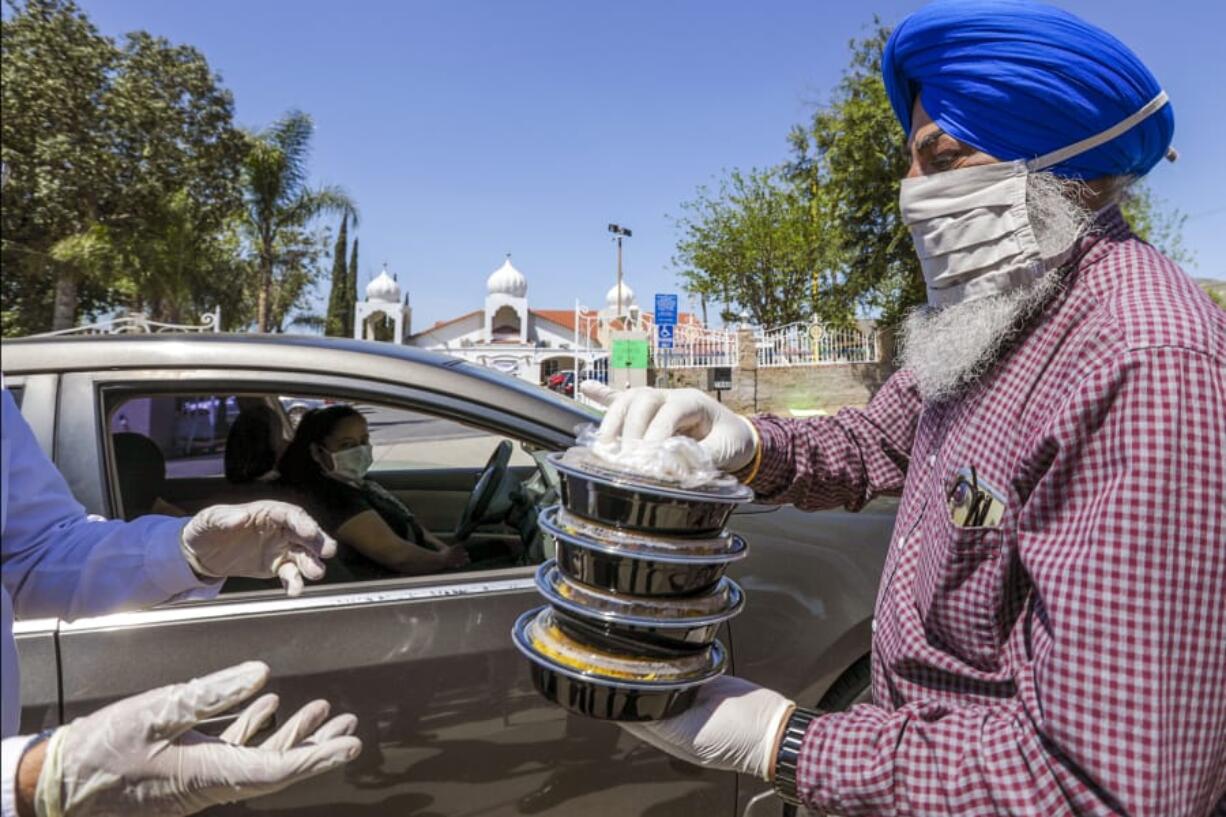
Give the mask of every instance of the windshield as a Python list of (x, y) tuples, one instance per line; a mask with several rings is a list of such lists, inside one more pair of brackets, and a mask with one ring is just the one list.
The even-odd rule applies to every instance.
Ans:
[(578, 400), (567, 397), (560, 393), (522, 379), (499, 372), (493, 369), (458, 359), (453, 363), (447, 365), (462, 371), (466, 374), (500, 384), (505, 387), (536, 397), (587, 415), (594, 422), (599, 422), (603, 415), (603, 411)]

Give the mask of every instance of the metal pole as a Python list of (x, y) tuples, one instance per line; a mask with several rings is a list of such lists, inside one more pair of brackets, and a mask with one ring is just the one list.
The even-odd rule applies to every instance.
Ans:
[(622, 235), (617, 236), (617, 315), (619, 318), (622, 314), (622, 281), (623, 277), (622, 260)]
[(575, 303), (574, 351), (574, 364), (575, 394), (576, 400), (579, 396), (578, 388), (579, 384), (579, 333), (580, 311), (580, 303), (577, 297)]

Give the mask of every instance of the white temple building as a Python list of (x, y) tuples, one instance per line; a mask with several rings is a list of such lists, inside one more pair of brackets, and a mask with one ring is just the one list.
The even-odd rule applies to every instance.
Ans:
[[(616, 284), (606, 293), (604, 309), (590, 310), (577, 305), (561, 308), (538, 309), (530, 307), (527, 277), (513, 265), (509, 253), (503, 263), (486, 278), (486, 292), (483, 307), (414, 332), (410, 324), (411, 312), (407, 293), (402, 297), (399, 283), (385, 270), (366, 287), (366, 300), (356, 306), (355, 337), (370, 339), (371, 333), (366, 329), (370, 316), (387, 316), (394, 324), (393, 341), (441, 352), (496, 369), (534, 383), (544, 383), (552, 373), (575, 368), (581, 376), (598, 376), (608, 363), (610, 330), (649, 324), (651, 315), (641, 313), (633, 290), (623, 280), (620, 295), (621, 317), (618, 313), (619, 293)], [(684, 323), (696, 322), (690, 313), (678, 317)]]
[(411, 323), (411, 313), (407, 293), (401, 303), (401, 289), (394, 276), (390, 275), (385, 263), (380, 273), (367, 285), (365, 301), (355, 304), (354, 338), (369, 340), (375, 339), (372, 318), (383, 318), (392, 322), (392, 342), (404, 343), (410, 331)]

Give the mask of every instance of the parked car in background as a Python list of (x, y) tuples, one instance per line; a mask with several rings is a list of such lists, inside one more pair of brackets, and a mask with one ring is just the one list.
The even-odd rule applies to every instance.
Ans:
[(563, 370), (550, 376), (547, 383), (549, 389), (566, 395), (572, 397), (574, 396), (575, 382), (575, 375), (573, 370)]
[(301, 419), (308, 411), (326, 406), (328, 401), (322, 399), (288, 396), (283, 395), (278, 398), (292, 428), (296, 428)]
[[(121, 518), (141, 514), (150, 495), (189, 514), (208, 505), (287, 496), (270, 482), (227, 483), (222, 462), (229, 439), (212, 460), (176, 451), (178, 406), (199, 404), (273, 412), (288, 437), (295, 407), (340, 401), (359, 407), (370, 424), (375, 463), (368, 475), (415, 510), (421, 525), (452, 539), (496, 450), (507, 440), (515, 449), (505, 473), (521, 488), (518, 508), (485, 519), (470, 539), (487, 555), (461, 572), (412, 577), (391, 574), (357, 582), (331, 563), (326, 580), (289, 599), (273, 582), (229, 581), (218, 598), (90, 619), (21, 621), (15, 626), (22, 663), (23, 731), (55, 726), (122, 697), (256, 657), (267, 662), (286, 713), (319, 696), (358, 716), (365, 752), (351, 765), (260, 800), (215, 810), (211, 814), (404, 815), (616, 814), (628, 817), (778, 815), (784, 809), (761, 782), (680, 764), (608, 723), (574, 717), (538, 696), (508, 633), (518, 614), (541, 603), (531, 578), (540, 559), (531, 502), (557, 480), (543, 457), (573, 444), (576, 427), (596, 421), (600, 415), (556, 393), (466, 362), (400, 345), (314, 337), (210, 335), (36, 339), (3, 342), (4, 375), (36, 437), (89, 512)], [(894, 503), (876, 502), (860, 513), (801, 513), (790, 507), (746, 506), (735, 514), (732, 527), (748, 539), (751, 554), (730, 571), (746, 590), (748, 608), (722, 632), (734, 673), (787, 694), (803, 704), (837, 708), (867, 697), (871, 615), (894, 515)], [(143, 452), (139, 461), (118, 455), (119, 435)]]
[(214, 453), (224, 445), (230, 424), (238, 415), (239, 409), (233, 397), (216, 397), (211, 395), (190, 397), (179, 400), (175, 413), (173, 452), (186, 455)]

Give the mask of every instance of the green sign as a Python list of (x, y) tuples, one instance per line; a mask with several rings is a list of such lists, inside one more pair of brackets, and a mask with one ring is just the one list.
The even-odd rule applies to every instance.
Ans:
[(649, 348), (647, 339), (621, 339), (612, 341), (610, 368), (619, 369), (647, 369)]

